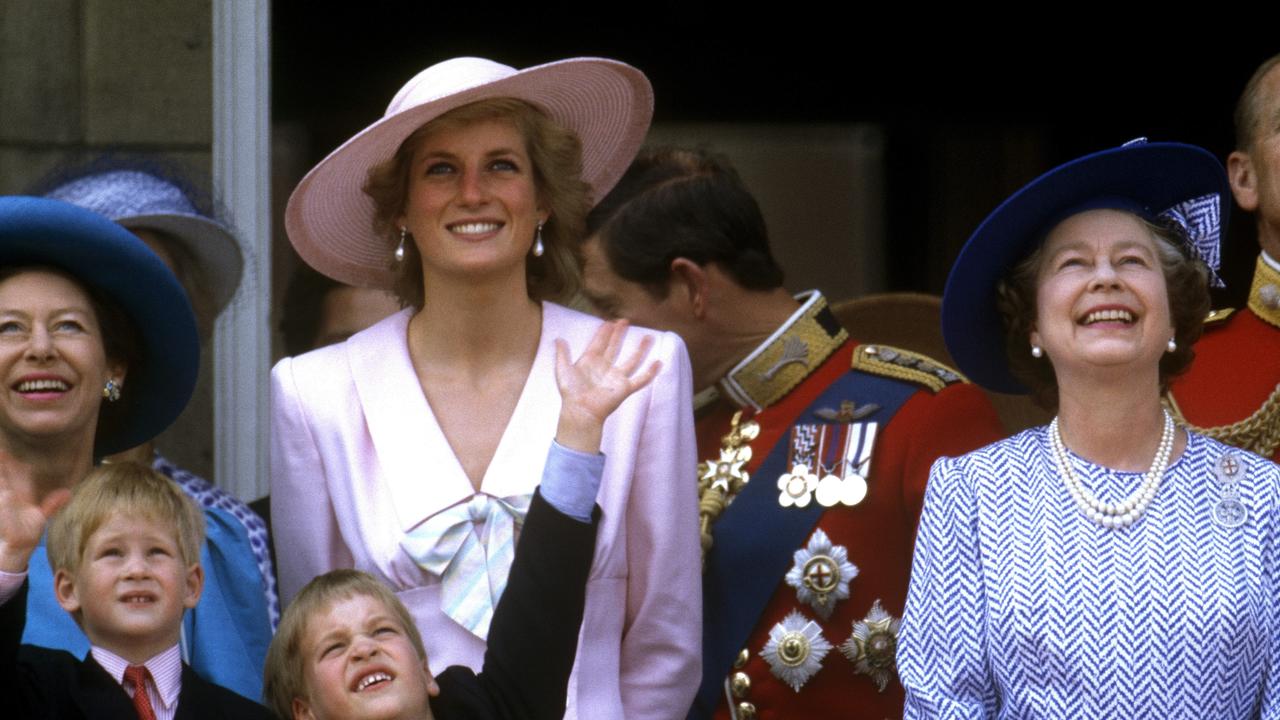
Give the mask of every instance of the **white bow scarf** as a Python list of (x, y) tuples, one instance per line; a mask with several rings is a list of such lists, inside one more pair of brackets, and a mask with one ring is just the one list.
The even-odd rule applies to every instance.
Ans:
[[(408, 533), (400, 545), (422, 569), (442, 578), (442, 611), (482, 640), (486, 640), (494, 610), (505, 588), (514, 555), (516, 529), (522, 526), (532, 498), (532, 493), (503, 498), (477, 493), (466, 502), (455, 505), (433, 516)], [(483, 543), (474, 528), (482, 523), (484, 527)]]

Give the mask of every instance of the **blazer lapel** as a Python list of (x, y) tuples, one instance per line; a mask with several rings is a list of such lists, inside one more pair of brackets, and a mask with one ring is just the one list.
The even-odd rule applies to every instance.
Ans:
[(106, 720), (137, 720), (137, 714), (131, 700), (123, 687), (112, 678), (89, 654), (78, 666), (78, 684), (75, 700), (82, 717)]
[(388, 490), (391, 494), (400, 530), (407, 531), (435, 512), (465, 499), (473, 493), (470, 484), (448, 444), (425, 398), (410, 359), (407, 342), (407, 329), (412, 310), (408, 309), (352, 337), (345, 345), (356, 391)]

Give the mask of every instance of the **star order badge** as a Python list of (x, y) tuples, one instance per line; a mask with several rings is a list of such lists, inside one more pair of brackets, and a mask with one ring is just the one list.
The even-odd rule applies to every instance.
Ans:
[(794, 552), (794, 564), (785, 577), (786, 583), (796, 589), (798, 601), (811, 606), (823, 620), (829, 619), (836, 603), (849, 597), (849, 582), (858, 575), (859, 569), (849, 562), (847, 550), (844, 546), (833, 545), (827, 535), (820, 529), (816, 529), (805, 547)]
[(730, 432), (723, 437), (719, 459), (703, 461), (698, 467), (700, 530), (701, 542), (704, 560), (713, 543), (711, 531), (712, 525), (738, 492), (749, 482), (749, 473), (745, 468), (752, 458), (752, 451), (749, 443), (757, 437), (760, 429), (755, 420), (743, 420), (743, 414), (740, 410), (732, 418)]
[(720, 491), (728, 495), (736, 493), (749, 479), (749, 475), (743, 468), (746, 463), (750, 461), (752, 454), (750, 446), (743, 446), (735, 448), (721, 448), (719, 459), (714, 461), (709, 460), (702, 463), (702, 471), (700, 477), (701, 484)]
[(833, 647), (822, 635), (819, 625), (794, 611), (770, 629), (770, 638), (762, 650), (761, 655), (769, 665), (773, 675), (797, 692), (821, 667), (822, 660)]
[(884, 610), (879, 600), (876, 600), (865, 618), (854, 623), (852, 635), (840, 646), (841, 653), (853, 664), (857, 673), (869, 675), (881, 693), (885, 690), (890, 679), (896, 672), (896, 649), (900, 620)]

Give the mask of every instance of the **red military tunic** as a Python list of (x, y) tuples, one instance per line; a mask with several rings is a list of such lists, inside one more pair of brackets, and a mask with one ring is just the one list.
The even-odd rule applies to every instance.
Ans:
[[(853, 507), (838, 504), (823, 511), (815, 529), (823, 531), (834, 546), (842, 546), (858, 573), (848, 584), (849, 598), (837, 601), (828, 620), (799, 598), (797, 589), (778, 577), (777, 586), (746, 641), (737, 663), (720, 677), (702, 680), (724, 684), (715, 718), (750, 718), (901, 717), (903, 692), (891, 668), (883, 692), (870, 674), (862, 673), (839, 649), (853, 634), (854, 624), (867, 618), (876, 602), (895, 619), (900, 617), (907, 592), (915, 529), (931, 464), (939, 457), (960, 455), (1001, 438), (1002, 426), (984, 394), (948, 369), (918, 355), (883, 347), (880, 354), (902, 363), (879, 362), (872, 346), (858, 346), (841, 330), (823, 351), (813, 331), (801, 332), (802, 321), (825, 309), (825, 302), (815, 293), (796, 316), (764, 345), (785, 345), (789, 333), (799, 333), (811, 347), (802, 372), (777, 373), (772, 382), (745, 388), (734, 377), (759, 377), (778, 364), (767, 354), (753, 353), (719, 385), (726, 396), (703, 411), (697, 421), (699, 458), (714, 463), (738, 405), (727, 398), (734, 397), (759, 426), (759, 435), (749, 443), (753, 456), (746, 469), (754, 470), (777, 443), (790, 443), (792, 425), (849, 421), (838, 406), (814, 401), (848, 373), (867, 372), (900, 379), (921, 381), (889, 422), (879, 430), (871, 459), (866, 498)], [(761, 652), (770, 639), (770, 630), (795, 610), (821, 627), (822, 636), (832, 647), (798, 691), (775, 674)], [(751, 476), (750, 482), (776, 486), (779, 477)], [(844, 412), (855, 410), (861, 399), (851, 396)], [(718, 609), (707, 605), (703, 612), (710, 621)], [(791, 512), (776, 502), (770, 512)], [(722, 511), (726, 517), (735, 511), (731, 504)]]
[(1259, 258), (1247, 308), (1230, 314), (1224, 319), (1207, 322), (1203, 337), (1195, 346), (1195, 361), (1186, 373), (1174, 379), (1170, 391), (1171, 406), (1198, 432), (1280, 462), (1280, 266), (1263, 254)]

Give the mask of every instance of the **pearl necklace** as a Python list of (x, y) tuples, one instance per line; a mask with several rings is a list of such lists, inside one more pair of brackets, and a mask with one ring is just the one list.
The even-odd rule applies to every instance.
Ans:
[(1083, 487), (1073, 471), (1061, 436), (1057, 416), (1051, 421), (1048, 431), (1057, 469), (1075, 503), (1088, 518), (1097, 524), (1109, 528), (1121, 528), (1130, 526), (1143, 514), (1152, 501), (1167, 468), (1174, 442), (1175, 426), (1170, 414), (1165, 410), (1162, 436), (1150, 468), (1137, 489), (1132, 495), (1116, 503), (1103, 502)]

